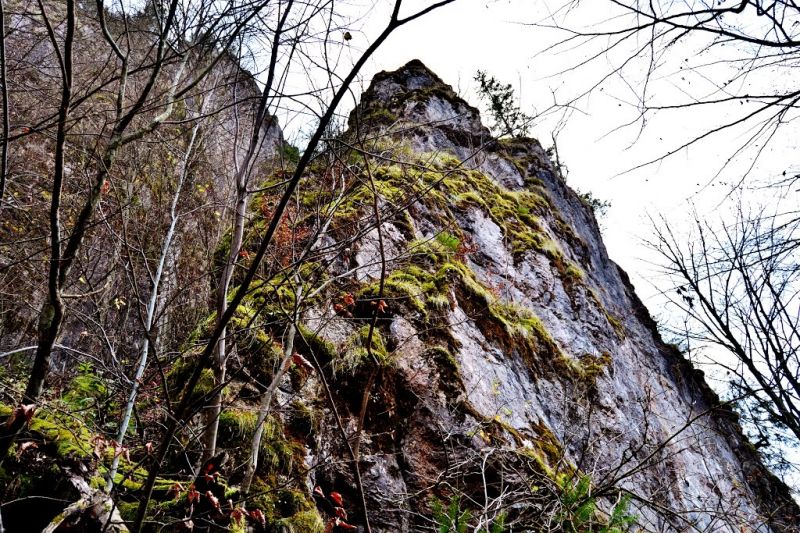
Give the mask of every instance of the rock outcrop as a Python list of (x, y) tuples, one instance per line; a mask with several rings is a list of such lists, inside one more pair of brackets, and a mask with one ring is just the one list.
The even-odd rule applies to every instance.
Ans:
[[(334, 387), (345, 397), (338, 413), (350, 434), (357, 434), (360, 393), (366, 385), (372, 389), (360, 438), (363, 485), (374, 531), (418, 531), (430, 523), (429, 498), (455, 490), (487, 519), (503, 511), (519, 530), (535, 529), (559, 514), (535, 495), (568, 487), (585, 473), (598, 495), (598, 507), (608, 511), (620, 489), (634, 496), (631, 511), (646, 530), (794, 530), (798, 512), (785, 487), (764, 468), (742, 435), (735, 413), (725, 406), (675, 348), (664, 343), (624, 272), (607, 256), (593, 212), (565, 183), (538, 142), (532, 139), (493, 140), (477, 112), (417, 60), (396, 71), (378, 74), (349, 121), (351, 135), (368, 139), (379, 133), (391, 139), (373, 169), (384, 213), (397, 206), (394, 216), (384, 215), (380, 238), (373, 229), (355, 243), (352, 264), (361, 268), (360, 283), (374, 283), (360, 295), (376, 297), (381, 258), (386, 260), (387, 274), (383, 297), (389, 309), (375, 323), (383, 338), (386, 364), (378, 371), (358, 368), (336, 378)], [(331, 412), (323, 420), (310, 462), (314, 482), (356, 498), (354, 479)], [(329, 308), (306, 322), (341, 353), (367, 321), (340, 322)], [(414, 198), (414, 181), (427, 192)]]
[[(799, 512), (786, 487), (766, 470), (729, 409), (674, 347), (665, 344), (624, 272), (608, 258), (592, 211), (566, 184), (540, 144), (532, 138), (494, 139), (475, 109), (417, 60), (396, 71), (379, 73), (348, 120), (348, 129), (314, 154), (245, 296), (226, 329), (227, 372), (215, 455), (202, 461), (202, 417), (183, 419), (159, 472), (145, 527), (311, 533), (352, 528), (377, 532), (456, 531), (622, 531), (635, 526), (648, 531), (798, 531)], [(233, 180), (247, 149), (260, 94), (253, 78), (227, 55), (176, 103), (172, 118), (120, 150), (84, 241), (63, 290), (67, 310), (55, 349), (49, 380), (36, 409), (18, 407), (36, 340), (38, 315), (47, 294), (47, 251), (54, 144), (49, 130), (60, 82), (46, 72), (57, 63), (35, 9), (19, 4), (6, 37), (11, 87), (38, 86), (39, 91), (14, 100), (12, 124), (43, 124), (41, 131), (25, 127), (12, 144), (0, 263), (5, 290), (0, 296), (0, 425), (24, 414), (25, 427), (0, 470), (3, 527), (56, 530), (123, 529), (132, 522), (164, 424), (185, 392), (199, 413), (215, 389), (215, 376), (204, 359), (194, 391), (184, 391), (216, 321), (214, 295), (221, 265), (236, 260), (229, 297), (243, 280), (298, 159), (272, 118), (265, 122), (246, 188)], [(74, 54), (85, 67), (76, 78), (76, 87), (111, 76), (107, 88), (80, 102), (68, 135), (62, 211), (65, 233), (88, 197), (116, 100), (110, 62), (91, 61), (99, 30), (92, 7), (81, 5)], [(146, 338), (152, 354), (135, 402), (135, 421), (122, 446), (114, 441)], [(153, 38), (146, 13), (131, 19), (129, 46), (146, 58)], [(159, 261), (164, 269), (151, 326), (143, 320)], [(231, 250), (234, 205), (247, 215), (240, 250)], [(261, 455), (249, 493), (242, 488), (251, 446)], [(168, 94), (175, 63), (170, 61), (158, 81), (159, 95)], [(109, 496), (102, 489), (115, 456), (121, 464)], [(201, 54), (185, 71), (206, 69)], [(160, 95), (142, 118), (161, 111)], [(133, 73), (131, 83), (146, 83), (146, 73)], [(64, 6), (48, 1), (60, 20)], [(264, 437), (253, 445), (262, 420)]]

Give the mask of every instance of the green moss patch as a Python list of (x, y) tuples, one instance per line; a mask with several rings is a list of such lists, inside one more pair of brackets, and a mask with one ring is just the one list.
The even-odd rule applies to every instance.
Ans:
[(273, 484), (258, 478), (253, 482), (248, 499), (244, 503), (249, 510), (257, 509), (262, 511), (265, 517), (268, 531), (289, 529), (287, 530), (298, 533), (322, 533), (324, 529), (324, 523), (311, 497), (302, 490), (287, 488), (274, 488)]

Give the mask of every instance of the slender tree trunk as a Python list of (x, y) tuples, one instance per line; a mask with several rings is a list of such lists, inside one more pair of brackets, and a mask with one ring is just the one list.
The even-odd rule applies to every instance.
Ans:
[[(218, 317), (222, 317), (227, 306), (227, 296), (237, 259), (242, 246), (248, 201), (247, 183), (244, 181), (246, 172), (242, 172), (237, 187), (237, 199), (233, 232), (231, 242), (230, 254), (221, 274), (217, 291), (216, 312)], [(216, 452), (216, 443), (218, 435), (219, 418), (222, 409), (223, 389), (220, 387), (219, 391), (213, 396), (205, 412), (205, 428), (203, 436), (203, 452), (201, 463), (213, 457)], [(224, 328), (221, 336), (216, 346), (213, 369), (216, 385), (221, 386), (226, 380), (227, 345), (226, 340), (227, 328)], [(250, 165), (249, 157), (245, 164)]]
[[(64, 175), (64, 153), (72, 90), (72, 49), (76, 25), (75, 0), (67, 0), (66, 30), (64, 36), (63, 55), (59, 49), (56, 36), (41, 0), (39, 4), (47, 31), (56, 53), (62, 76), (62, 94), (60, 103), (54, 159), (54, 179), (50, 212), (50, 265), (48, 275), (48, 294), (39, 316), (37, 349), (33, 366), (24, 397), (23, 404), (35, 404), (41, 394), (50, 365), (52, 352), (64, 317), (64, 309), (61, 292), (71, 268), (83, 241), (120, 147), (152, 131), (171, 114), (176, 88), (189, 54), (180, 65), (170, 90), (165, 111), (144, 127), (125, 137), (124, 133), (127, 127), (144, 106), (163, 64), (163, 55), (166, 44), (163, 34), (159, 45), (156, 64), (145, 87), (136, 103), (117, 122), (104, 153), (93, 185), (88, 197), (76, 219), (63, 252), (61, 248), (61, 235), (60, 206)], [(8, 450), (25, 423), (24, 417), (17, 417), (0, 430), (0, 464), (6, 456)], [(178, 0), (172, 0), (165, 28), (171, 26)], [(120, 86), (121, 95), (125, 85)]]
[[(116, 441), (118, 446), (122, 445), (129, 426), (142, 377), (147, 366), (153, 322), (160, 293), (160, 286), (168, 255), (171, 249), (180, 216), (177, 211), (177, 206), (188, 171), (188, 164), (195, 142), (200, 124), (199, 120), (194, 126), (181, 164), (178, 183), (170, 205), (170, 214), (171, 222), (163, 241), (158, 264), (152, 282), (151, 292), (147, 307), (144, 327), (146, 332), (128, 400), (118, 430)], [(119, 466), (120, 454), (116, 454), (108, 473), (105, 489), (107, 493), (112, 490), (115, 476)], [(201, 106), (200, 115), (205, 106)]]
[(296, 312), (287, 330), (284, 346), (284, 352), (279, 367), (267, 389), (261, 399), (255, 432), (251, 442), (250, 455), (249, 455), (243, 480), (241, 484), (241, 494), (247, 495), (257, 468), (259, 452), (263, 435), (265, 421), (269, 415), (273, 398), (276, 391), (291, 363), (294, 346), (294, 340), (296, 333), (295, 322), (296, 318)]
[[(72, 89), (72, 47), (76, 22), (75, 8), (73, 0), (67, 0), (67, 8), (63, 55), (59, 50), (55, 33), (50, 23), (43, 5), (39, 4), (53, 46), (59, 61), (62, 79), (62, 87), (54, 157), (54, 171), (51, 203), (49, 215), (50, 233), (50, 260), (48, 272), (48, 290), (46, 299), (40, 312), (37, 331), (38, 341), (34, 362), (22, 402), (23, 405), (36, 404), (42, 392), (51, 361), (51, 354), (63, 319), (64, 311), (61, 293), (61, 274), (62, 270), (60, 205), (64, 178), (66, 133)], [(16, 437), (25, 425), (26, 419), (22, 416), (16, 416), (0, 430), (0, 463), (1, 465)]]
[[(219, 279), (216, 310), (218, 321), (223, 317), (227, 307), (227, 295), (230, 283), (240, 253), (242, 241), (249, 194), (247, 190), (250, 172), (263, 139), (261, 134), (267, 117), (268, 102), (272, 94), (272, 89), (280, 46), (280, 38), (293, 6), (293, 0), (289, 0), (286, 6), (274, 35), (266, 84), (259, 100), (259, 106), (255, 114), (252, 132), (245, 157), (236, 172), (237, 199), (235, 209), (234, 226), (229, 256)], [(215, 456), (219, 422), (222, 406), (223, 391), (221, 387), (213, 397), (204, 414), (205, 429), (202, 437), (203, 451), (200, 464)], [(222, 324), (220, 337), (214, 348), (213, 368), (216, 386), (224, 383), (226, 375), (227, 348), (226, 344), (227, 326)]]
[(4, 196), (6, 187), (9, 139), (10, 123), (8, 99), (7, 75), (7, 71), (5, 47), (5, 9), (2, 1), (0, 1), (0, 94), (2, 97), (2, 110), (3, 114), (2, 127), (2, 145), (0, 149), (0, 212), (2, 209)]

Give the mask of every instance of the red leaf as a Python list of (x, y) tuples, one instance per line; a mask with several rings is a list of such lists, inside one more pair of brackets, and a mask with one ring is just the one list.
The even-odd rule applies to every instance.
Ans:
[(175, 482), (170, 488), (167, 493), (167, 498), (174, 499), (178, 497), (180, 493), (184, 491), (184, 488), (181, 483)]
[(241, 525), (245, 519), (246, 515), (246, 510), (240, 507), (236, 507), (231, 513), (230, 516), (231, 522), (236, 524)]
[(26, 404), (21, 406), (21, 410), (24, 417), (25, 417), (26, 423), (29, 423), (33, 416), (36, 409), (36, 404)]
[(21, 418), (24, 418), (25, 424), (29, 423), (33, 416), (36, 408), (36, 404), (23, 404), (16, 407), (6, 422), (6, 427), (11, 427), (15, 422)]
[(116, 442), (117, 441), (112, 440), (111, 443), (114, 449), (114, 458), (121, 456), (130, 461), (129, 450), (127, 446), (123, 446)]
[(335, 526), (338, 527), (342, 529), (351, 530), (355, 530), (358, 528), (344, 521), (337, 517), (334, 522)]
[(145, 445), (146, 454), (151, 455), (153, 451), (153, 446), (154, 446), (152, 442), (147, 442)]
[(94, 454), (98, 459), (102, 458), (104, 452), (108, 445), (107, 441), (104, 437), (100, 435), (95, 435), (90, 442), (94, 445)]
[(209, 490), (208, 490), (205, 495), (208, 500), (213, 507), (218, 510), (220, 509), (220, 504), (218, 498)]
[(292, 355), (292, 360), (294, 364), (310, 372), (314, 370), (313, 366), (308, 360), (295, 351)]
[(195, 491), (194, 485), (191, 485), (189, 490), (187, 493), (187, 500), (190, 504), (194, 502), (195, 501), (199, 501), (200, 494), (196, 489)]
[(385, 300), (380, 299), (377, 304), (377, 308), (378, 312), (384, 312), (385, 308), (386, 310), (388, 306), (385, 301)]
[(17, 458), (21, 457), (28, 449), (33, 450), (39, 447), (35, 442), (31, 441), (27, 441), (22, 443), (21, 443), (17, 452)]
[(265, 517), (263, 513), (260, 509), (256, 509), (249, 512), (250, 518), (258, 523), (263, 527), (266, 525), (266, 521)]
[(334, 502), (338, 507), (343, 507), (343, 499), (340, 493), (334, 491), (329, 494), (329, 496), (330, 500)]
[(349, 306), (353, 306), (355, 304), (355, 300), (353, 295), (350, 293), (348, 293), (343, 296), (342, 300), (344, 304), (345, 305), (349, 307)]
[(347, 518), (347, 514), (345, 510), (341, 507), (335, 507), (334, 510), (336, 517), (346, 520)]

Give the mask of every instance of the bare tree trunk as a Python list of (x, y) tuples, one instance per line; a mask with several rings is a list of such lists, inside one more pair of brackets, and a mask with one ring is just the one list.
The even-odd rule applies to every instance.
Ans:
[[(177, 211), (177, 206), (187, 174), (189, 161), (197, 136), (200, 125), (198, 120), (192, 129), (189, 141), (180, 166), (178, 183), (170, 205), (170, 225), (163, 240), (158, 264), (152, 280), (152, 287), (147, 307), (144, 327), (145, 331), (142, 348), (128, 399), (118, 431), (116, 442), (118, 446), (122, 446), (128, 428), (137, 396), (141, 379), (147, 366), (153, 323), (158, 300), (160, 295), (160, 286), (167, 258), (170, 251), (180, 216)], [(108, 493), (112, 490), (121, 455), (116, 453), (108, 473), (105, 489)], [(203, 104), (198, 114), (202, 115), (204, 106)]]
[[(50, 365), (52, 348), (56, 341), (63, 317), (64, 312), (61, 294), (61, 229), (60, 212), (61, 196), (64, 177), (64, 153), (66, 141), (66, 132), (72, 88), (72, 49), (76, 20), (74, 0), (67, 0), (66, 26), (63, 55), (59, 49), (55, 33), (40, 0), (39, 5), (53, 46), (57, 55), (62, 77), (62, 87), (54, 159), (54, 176), (49, 217), (50, 229), (50, 261), (48, 273), (48, 286), (47, 297), (40, 312), (38, 326), (38, 343), (33, 366), (23, 398), (22, 404), (35, 404), (41, 394)], [(10, 423), (4, 426), (0, 435), (0, 465), (5, 458), (11, 445), (27, 421), (24, 416), (11, 417)]]
[[(237, 194), (234, 212), (234, 222), (229, 255), (219, 278), (216, 299), (216, 310), (218, 321), (223, 315), (227, 306), (227, 294), (242, 244), (249, 197), (248, 187), (250, 173), (263, 139), (262, 132), (267, 116), (268, 101), (272, 94), (272, 86), (277, 63), (280, 37), (292, 8), (293, 1), (289, 0), (275, 33), (267, 80), (259, 102), (259, 107), (254, 117), (253, 128), (247, 152), (241, 164), (236, 170), (236, 179)], [(219, 418), (222, 409), (223, 385), (226, 377), (226, 364), (228, 355), (226, 342), (227, 328), (223, 325), (220, 337), (215, 347), (213, 367), (215, 382), (219, 389), (213, 396), (204, 413), (205, 428), (202, 438), (203, 450), (200, 465), (215, 455), (218, 434)]]
[(241, 483), (241, 493), (247, 496), (258, 464), (258, 459), (264, 428), (264, 424), (270, 412), (273, 397), (291, 362), (294, 349), (294, 340), (296, 333), (296, 326), (297, 312), (288, 326), (284, 343), (284, 350), (280, 365), (271, 382), (262, 397), (254, 435), (251, 442), (250, 454), (246, 466), (244, 477)]
[[(35, 403), (42, 392), (51, 361), (51, 353), (56, 341), (64, 316), (64, 309), (61, 292), (73, 263), (81, 247), (117, 154), (120, 147), (139, 138), (152, 131), (171, 115), (178, 82), (188, 59), (188, 53), (184, 56), (170, 89), (164, 111), (143, 127), (125, 136), (126, 129), (145, 106), (163, 66), (168, 34), (176, 13), (178, 0), (172, 0), (160, 35), (155, 61), (146, 84), (135, 103), (122, 116), (124, 91), (124, 68), (118, 95), (116, 124), (111, 133), (109, 143), (104, 152), (90, 193), (74, 223), (63, 252), (61, 246), (60, 200), (64, 174), (64, 153), (72, 87), (72, 47), (75, 33), (76, 19), (74, 0), (67, 0), (66, 22), (63, 55), (59, 48), (56, 36), (41, 0), (39, 2), (41, 13), (60, 66), (62, 81), (62, 95), (60, 105), (54, 160), (54, 180), (50, 212), (50, 265), (48, 277), (48, 295), (39, 316), (37, 351), (23, 402), (29, 404)], [(0, 434), (0, 462), (5, 457), (9, 448), (24, 425), (25, 417), (16, 417), (11, 424), (6, 425)]]
[[(2, 210), (3, 200), (6, 186), (8, 155), (10, 123), (8, 99), (7, 74), (5, 46), (5, 9), (2, 1), (0, 4), (0, 93), (2, 97), (2, 110), (3, 114), (2, 129), (3, 138), (0, 150), (0, 210)], [(3, 525), (0, 522), (0, 531)]]
[[(227, 294), (243, 239), (248, 200), (246, 173), (242, 168), (239, 173), (237, 187), (237, 200), (235, 210), (235, 218), (230, 250), (230, 254), (221, 274), (217, 290), (216, 311), (218, 318), (223, 315), (227, 306)], [(215, 384), (221, 388), (214, 396), (205, 412), (205, 429), (203, 435), (203, 454), (200, 462), (206, 461), (215, 455), (219, 421), (219, 417), (221, 412), (223, 391), (221, 387), (225, 380), (227, 355), (226, 340), (227, 330), (225, 327), (215, 349), (215, 357), (213, 369), (215, 378)], [(249, 153), (244, 163), (245, 168), (249, 165), (255, 150)]]

